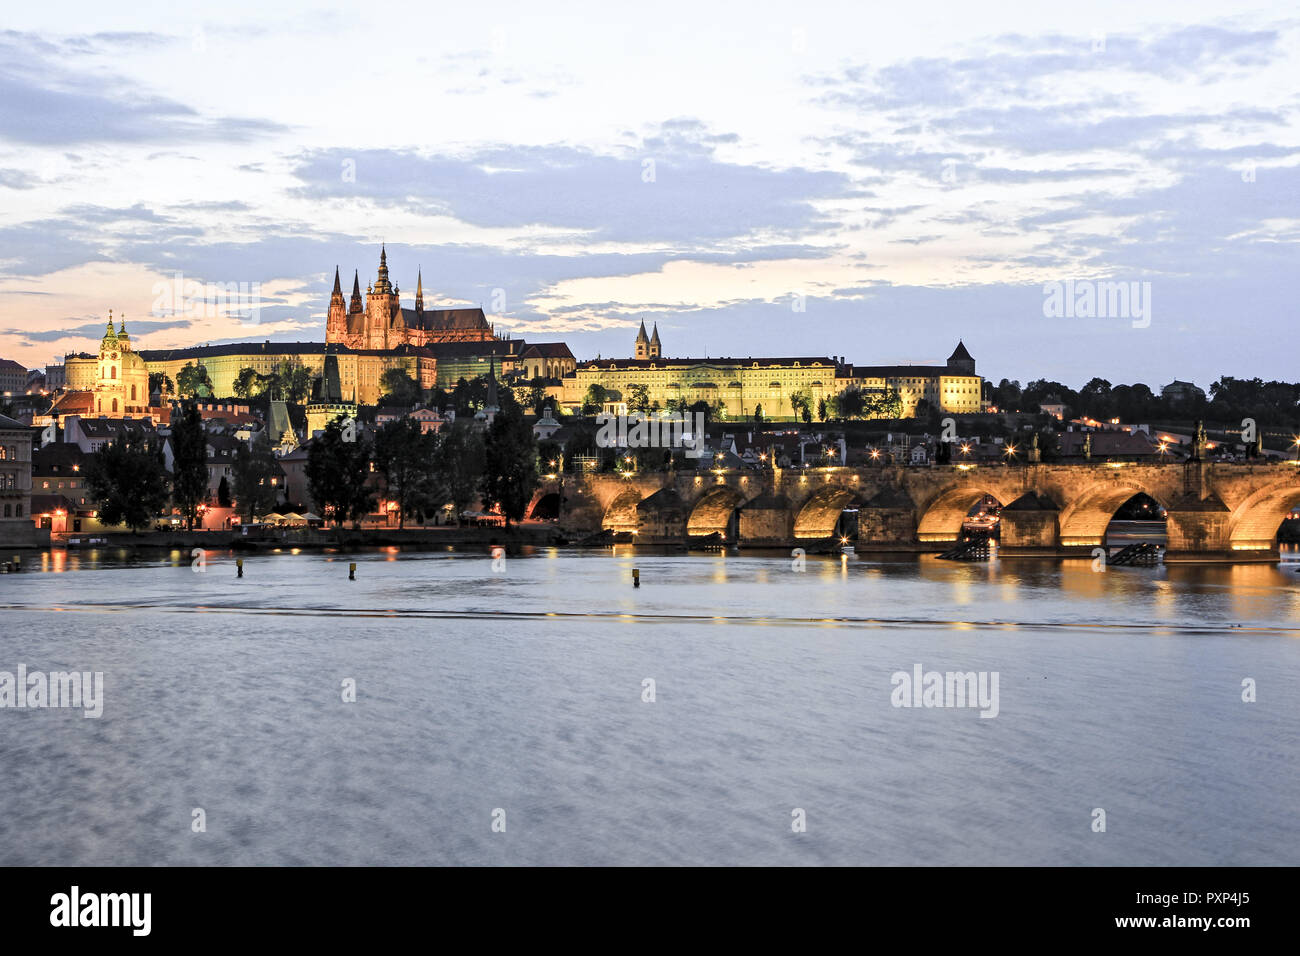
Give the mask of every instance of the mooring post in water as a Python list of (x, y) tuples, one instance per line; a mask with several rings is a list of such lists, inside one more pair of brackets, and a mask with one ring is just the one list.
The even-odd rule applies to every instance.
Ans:
[(16, 554), (13, 558), (13, 571), (17, 572), (21, 571), (21, 557)]
[(638, 568), (634, 568), (632, 573), (633, 577), (633, 582), (634, 588), (640, 588), (640, 573)]
[(355, 562), (349, 563), (349, 580), (355, 580), (355, 574), (357, 566)]
[(243, 577), (243, 562), (242, 558), (236, 560), (237, 574), (238, 579)]

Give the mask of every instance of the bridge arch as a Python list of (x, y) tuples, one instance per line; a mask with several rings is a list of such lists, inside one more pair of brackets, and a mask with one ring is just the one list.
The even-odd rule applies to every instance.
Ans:
[(1144, 494), (1166, 507), (1170, 505), (1162, 489), (1145, 487), (1141, 482), (1101, 482), (1091, 485), (1066, 503), (1060, 518), (1060, 546), (1065, 547), (1093, 547), (1104, 546), (1108, 527), (1118, 509), (1136, 495)]
[(695, 502), (690, 511), (686, 526), (687, 537), (698, 537), (716, 533), (728, 537), (736, 511), (746, 502), (746, 496), (736, 489), (725, 485), (716, 485), (708, 490)]
[(559, 517), (560, 503), (560, 495), (555, 491), (545, 491), (539, 490), (534, 496), (525, 514), (525, 518), (531, 520), (553, 520)]
[(1005, 490), (982, 484), (963, 484), (941, 492), (921, 509), (917, 529), (917, 540), (923, 542), (955, 541), (961, 537), (962, 526), (972, 508), (987, 495), (1005, 505), (1015, 498)]
[(1229, 533), (1230, 547), (1235, 551), (1260, 550), (1271, 550), (1277, 547), (1277, 537), (1280, 526), (1290, 510), (1300, 503), (1300, 474), (1293, 474), (1286, 479), (1263, 487), (1251, 494), (1234, 509), (1229, 520)]
[(634, 487), (629, 487), (614, 498), (606, 509), (602, 521), (602, 529), (618, 532), (636, 532), (638, 524), (637, 506), (643, 498), (642, 490)]
[(854, 490), (835, 485), (821, 487), (809, 497), (798, 510), (794, 523), (794, 538), (821, 539), (832, 535), (843, 510), (858, 497)]

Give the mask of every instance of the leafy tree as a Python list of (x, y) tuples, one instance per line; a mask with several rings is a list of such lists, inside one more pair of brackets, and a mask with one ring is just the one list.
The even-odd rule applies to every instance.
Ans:
[(649, 389), (647, 385), (638, 383), (629, 386), (628, 409), (632, 412), (646, 413), (650, 411)]
[(419, 399), (422, 391), (418, 382), (404, 368), (396, 367), (388, 369), (381, 375), (380, 384), (382, 396), (381, 403), (385, 405), (407, 407), (414, 405)]
[(403, 528), (407, 515), (420, 520), (440, 506), (443, 500), (437, 487), (435, 461), (437, 442), (437, 434), (424, 432), (419, 422), (409, 418), (402, 418), (386, 424), (375, 436), (375, 456), (376, 468), (384, 477), (389, 497), (399, 505), (399, 528)]
[(547, 400), (545, 379), (540, 376), (535, 376), (529, 386), (528, 406), (534, 414), (541, 415), (545, 408)]
[(263, 430), (255, 436), (251, 445), (242, 445), (237, 450), (233, 466), (235, 498), (246, 522), (251, 523), (256, 515), (266, 513), (274, 508), (279, 498), (279, 490), (272, 482), (277, 470), (276, 460), (267, 431)]
[(205, 501), (208, 493), (207, 444), (202, 418), (195, 403), (191, 401), (184, 403), (180, 416), (172, 422), (173, 477), (172, 490), (173, 501), (186, 519), (188, 529), (192, 531), (197, 518), (199, 505)]
[[(862, 418), (868, 409), (868, 403), (862, 391), (856, 388), (848, 388), (839, 394), (835, 402), (837, 415), (841, 418), (848, 419)], [(825, 404), (824, 399), (819, 405), (819, 414), (825, 421)]]
[(292, 404), (301, 404), (307, 398), (310, 393), (312, 382), (312, 374), (310, 369), (298, 362), (294, 362), (279, 371), (277, 386), (282, 400)]
[(261, 376), (252, 367), (242, 367), (236, 376), (232, 388), (235, 397), (248, 399), (261, 392), (260, 382)]
[(98, 519), (107, 526), (126, 525), (134, 531), (148, 527), (164, 507), (168, 496), (166, 472), (161, 450), (154, 442), (134, 442), (123, 438), (108, 444), (95, 453), (88, 464), (86, 476), (86, 487), (98, 504)]
[(487, 376), (478, 376), (470, 382), (463, 378), (458, 380), (448, 398), (458, 417), (469, 417), (486, 405), (488, 390)]
[[(825, 422), (827, 419), (828, 411), (826, 399), (823, 397), (819, 399), (817, 411), (819, 421)], [(807, 405), (804, 406), (805, 416), (807, 413)], [(805, 422), (807, 422), (809, 418), (805, 417)]]
[(310, 496), (322, 512), (322, 518), (332, 518), (340, 528), (345, 520), (357, 521), (374, 507), (374, 498), (367, 486), (371, 448), (367, 439), (345, 440), (345, 416), (340, 415), (327, 424), (326, 428), (310, 445), (305, 471)]
[[(811, 393), (806, 390), (797, 390), (790, 393), (789, 400), (791, 407), (792, 415), (797, 421), (805, 414), (810, 416), (811, 402)], [(804, 418), (805, 422), (810, 418)]]
[(438, 481), (448, 499), (453, 503), (457, 524), (461, 524), (461, 514), (477, 499), (485, 465), (485, 449), (482, 435), (468, 419), (458, 418), (448, 429), (437, 449), (435, 458)]
[(608, 390), (603, 386), (597, 383), (592, 383), (588, 388), (582, 403), (582, 414), (589, 415), (601, 412), (608, 399)]
[(153, 372), (149, 374), (148, 387), (151, 394), (157, 392), (164, 396), (172, 394), (176, 391), (175, 385), (169, 376), (162, 372)]
[(228, 508), (232, 507), (232, 502), (230, 486), (227, 477), (223, 475), (219, 483), (217, 493), (217, 498), (218, 506), (222, 508)]
[(760, 423), (764, 421), (762, 404), (760, 403), (755, 406), (753, 418), (756, 423)]
[(536, 454), (539, 471), (548, 472), (554, 472), (563, 465), (565, 448), (559, 442), (552, 438), (538, 441)]
[(505, 518), (505, 527), (509, 531), (511, 520), (518, 521), (522, 519), (533, 493), (540, 483), (537, 468), (536, 443), (532, 430), (524, 419), (522, 409), (512, 399), (505, 401), (487, 431), (485, 439), (485, 465), (481, 490), (485, 507), (498, 506)]
[(212, 385), (206, 367), (189, 362), (178, 373), (176, 381), (177, 391), (181, 397), (210, 397), (212, 393)]

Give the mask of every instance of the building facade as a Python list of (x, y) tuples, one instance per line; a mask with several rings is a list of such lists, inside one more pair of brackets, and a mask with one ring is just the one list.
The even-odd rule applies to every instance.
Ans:
[(923, 401), (929, 409), (950, 414), (977, 414), (981, 412), (983, 380), (975, 371), (975, 361), (961, 341), (943, 366), (849, 366), (844, 369), (842, 381), (844, 387), (853, 387), (869, 394), (880, 394), (891, 390), (898, 393), (902, 409), (901, 418), (915, 418)]
[(380, 261), (376, 280), (368, 285), (363, 303), (359, 283), (359, 273), (354, 273), (354, 284), (350, 300), (345, 302), (337, 269), (327, 313), (326, 342), (366, 350), (386, 350), (405, 345), (420, 346), (451, 342), (487, 342), (497, 337), (481, 309), (425, 309), (421, 273), (417, 271), (417, 285), (413, 309), (402, 308), (400, 301), (400, 288), (390, 281), (385, 248), (381, 248)]
[(764, 419), (798, 419), (804, 401), (815, 413), (823, 399), (828, 402), (850, 388), (872, 395), (897, 391), (901, 405), (901, 417), (914, 417), (923, 400), (933, 409), (952, 414), (975, 414), (981, 410), (982, 378), (975, 373), (975, 360), (960, 342), (944, 366), (851, 366), (834, 356), (715, 358), (663, 358), (658, 329), (649, 337), (642, 322), (635, 344), (637, 358), (600, 360), (577, 363), (574, 373), (564, 376), (559, 402), (571, 412), (579, 412), (592, 384), (607, 390), (607, 411), (626, 411), (636, 386), (645, 386), (651, 408), (672, 409), (702, 401), (712, 405), (720, 403), (728, 419), (751, 419), (760, 408)]
[(39, 544), (36, 524), (32, 514), (32, 432), (29, 427), (13, 419), (0, 415), (0, 545), (28, 546)]

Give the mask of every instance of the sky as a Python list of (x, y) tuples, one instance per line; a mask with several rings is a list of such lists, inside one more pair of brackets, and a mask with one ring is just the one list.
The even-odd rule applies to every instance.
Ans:
[[(639, 322), (658, 323), (665, 356), (840, 355), (857, 364), (941, 364), (962, 338), (987, 378), (1166, 383), (1176, 378), (1206, 386), (1222, 375), (1300, 380), (1295, 285), (1300, 255), (1300, 9), (1293, 4), (1149, 3), (651, 3), (312, 4), (230, 1), (209, 5), (41, 3), (7, 9), (0, 32), (0, 355), (36, 368), (96, 346), (111, 308), (141, 349), (237, 341), (320, 341), (336, 265), (346, 285), (374, 280), (381, 242), (407, 308), (422, 274), (426, 306), (481, 305), (498, 330), (534, 341), (566, 340), (578, 358), (629, 356)], [(1047, 307), (1062, 288), (1076, 310)], [(1133, 293), (1124, 310), (1114, 282)]]

